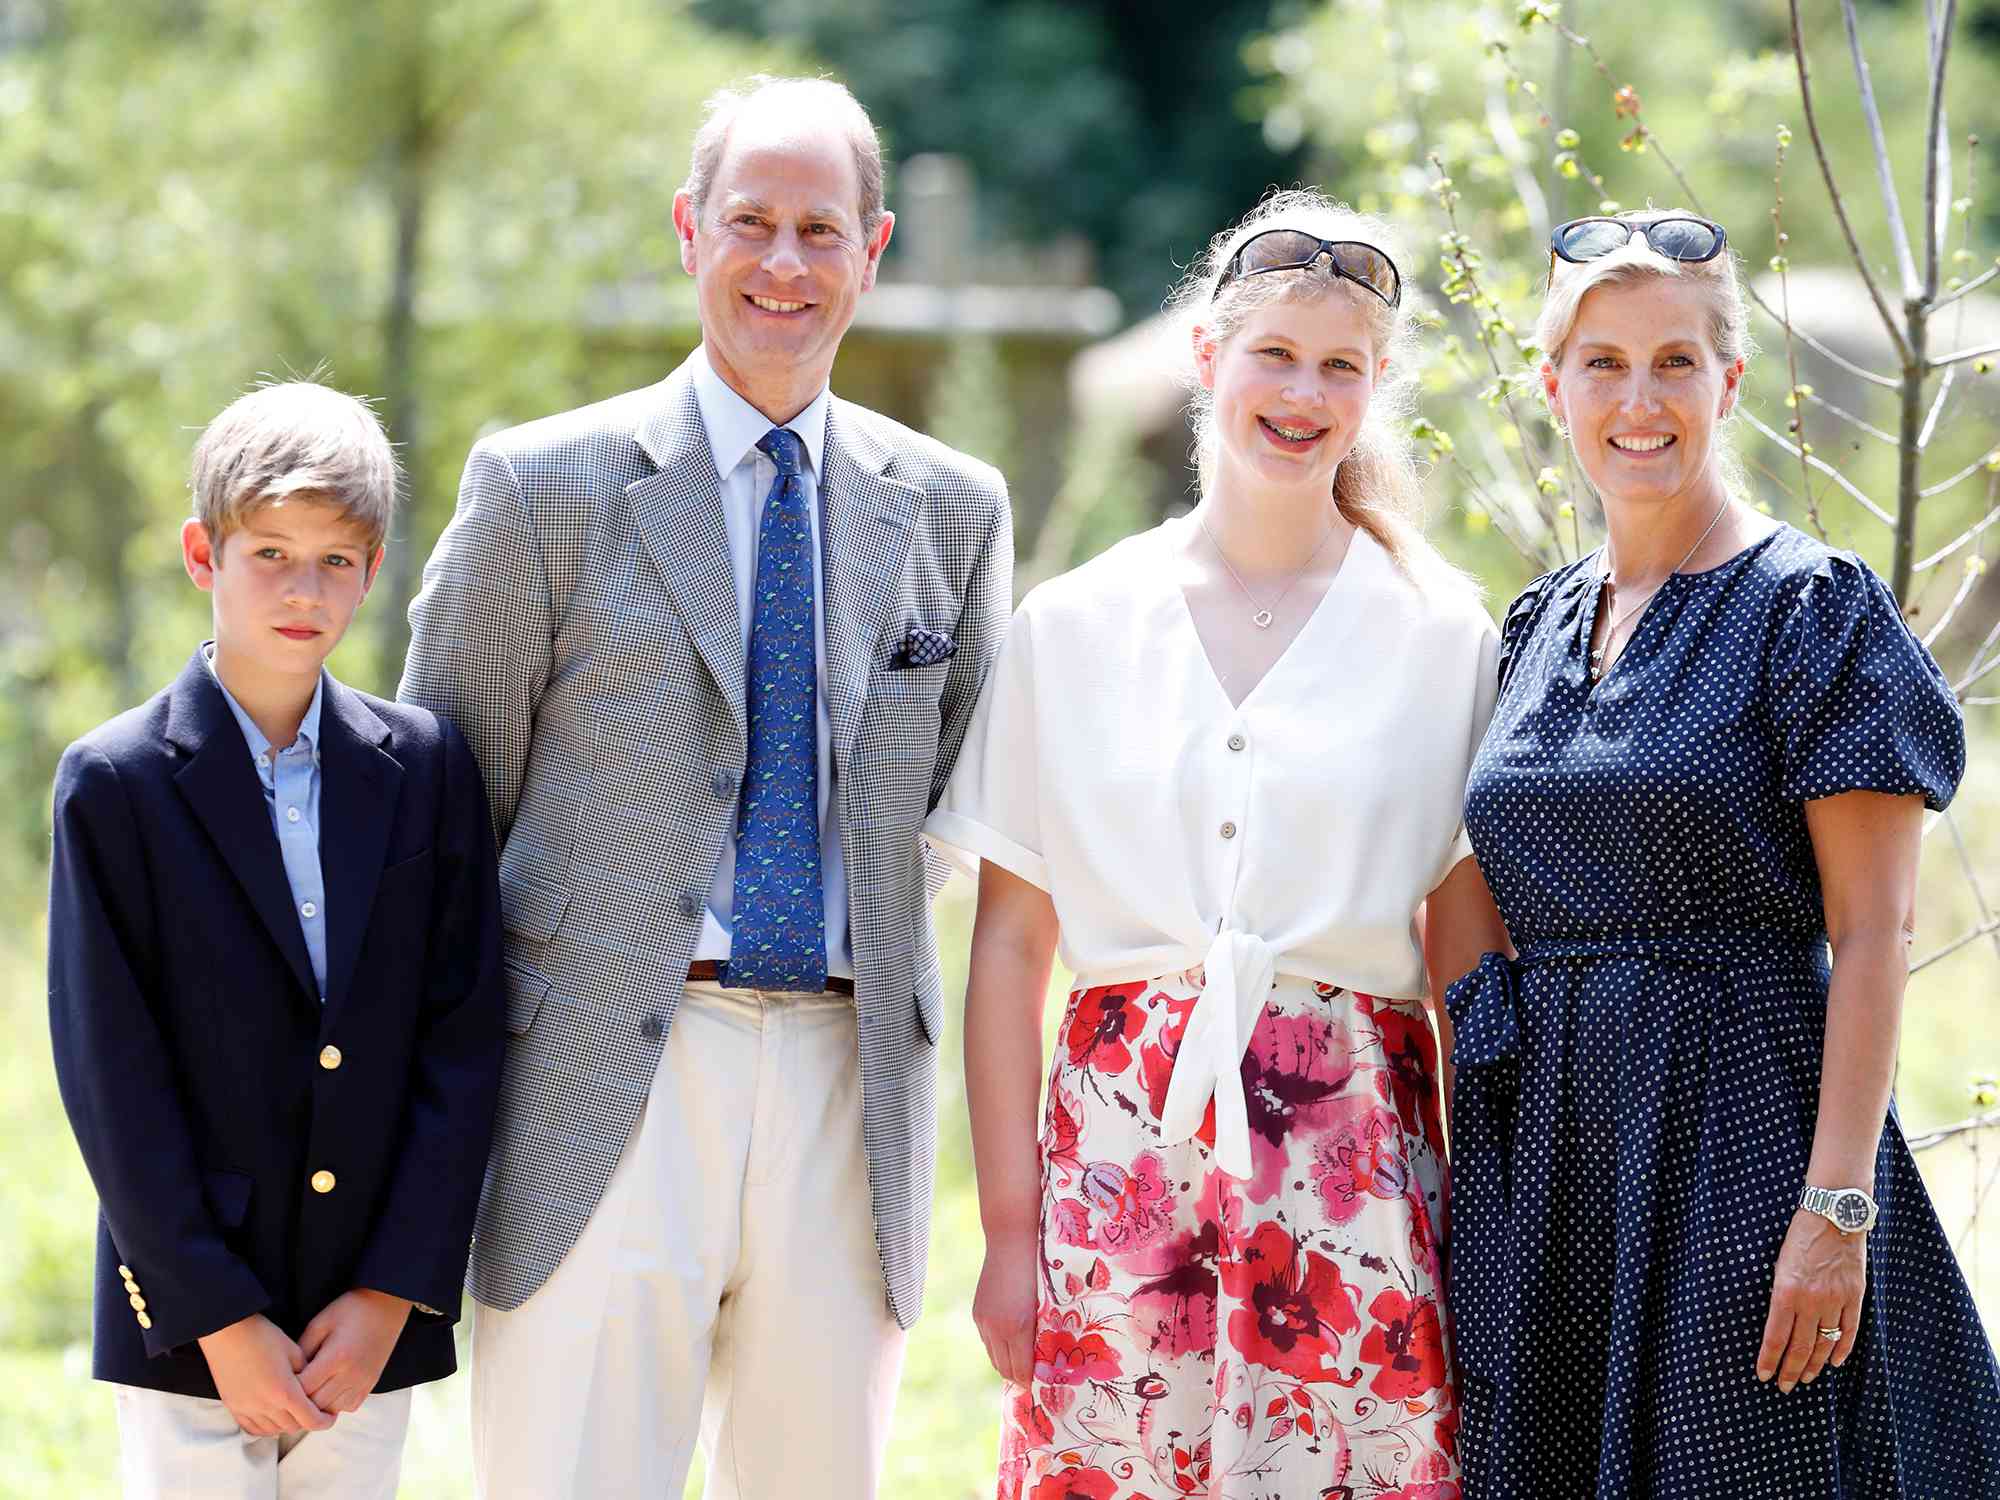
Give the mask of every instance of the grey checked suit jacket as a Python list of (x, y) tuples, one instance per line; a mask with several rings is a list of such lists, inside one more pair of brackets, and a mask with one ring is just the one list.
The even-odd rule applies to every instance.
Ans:
[[(469, 455), (455, 515), (426, 567), (400, 697), (450, 717), (484, 770), (501, 858), (509, 1032), (501, 1107), (478, 1219), (470, 1288), (487, 1305), (512, 1309), (534, 1293), (578, 1239), (634, 1127), (680, 999), (745, 762), (745, 665), (717, 475), (686, 366), (658, 385), (484, 438)], [(865, 1142), (877, 1239), (891, 1311), (908, 1328), (920, 1311), (935, 1160), (935, 1068), (942, 995), (929, 905), (948, 868), (919, 835), (942, 791), (1011, 610), (1012, 532), (1006, 485), (995, 469), (837, 397), (828, 416), (821, 501), (826, 674), (856, 973)], [(955, 636), (956, 656), (929, 666), (889, 666), (912, 625)]]

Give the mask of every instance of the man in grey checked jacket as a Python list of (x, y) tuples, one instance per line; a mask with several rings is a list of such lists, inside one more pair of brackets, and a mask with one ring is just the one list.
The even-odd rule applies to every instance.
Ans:
[[(1005, 483), (992, 468), (831, 395), (827, 382), (842, 333), (871, 284), (894, 222), (884, 210), (876, 133), (844, 89), (828, 81), (762, 80), (717, 97), (673, 206), (684, 266), (696, 279), (704, 346), (661, 384), (486, 438), (471, 451), (455, 517), (426, 569), (401, 696), (451, 716), (475, 749), (488, 785), (500, 850), (511, 1036), (471, 1272), (475, 1298), (473, 1445), (482, 1496), (677, 1496), (699, 1436), (708, 1459), (709, 1494), (775, 1499), (873, 1494), (899, 1374), (904, 1332), (919, 1313), (933, 1179), (940, 978), (928, 907), (948, 868), (920, 839), (925, 814), (939, 799), (1011, 608), (1011, 521)], [(771, 559), (812, 555), (811, 592), (787, 594), (817, 636), (810, 682), (791, 656), (786, 745), (806, 759), (789, 807), (819, 889), (792, 911), (754, 920), (810, 939), (804, 986), (745, 982), (731, 921), (768, 897), (756, 876), (744, 777), (773, 786), (758, 749), (776, 716), (763, 677), (778, 586), (807, 586)], [(800, 545), (781, 554), (773, 526)]]

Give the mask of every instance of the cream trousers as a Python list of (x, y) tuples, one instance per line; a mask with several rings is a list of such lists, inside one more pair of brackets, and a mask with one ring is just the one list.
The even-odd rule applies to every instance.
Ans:
[(221, 1401), (119, 1385), (115, 1389), (124, 1500), (395, 1500), (411, 1401), (410, 1389), (368, 1396), (358, 1411), (339, 1414), (332, 1429), (260, 1438), (244, 1434)]
[(697, 1439), (703, 1444), (709, 1500), (868, 1500), (876, 1491), (905, 1341), (886, 1304), (863, 1150), (857, 1024), (853, 1000), (837, 995), (782, 994), (691, 982), (673, 1024), (640, 1119), (581, 1238), (548, 1281), (518, 1310), (474, 1307), (472, 1416), (476, 1479), (481, 1500), (601, 1500), (601, 1496), (679, 1500)]

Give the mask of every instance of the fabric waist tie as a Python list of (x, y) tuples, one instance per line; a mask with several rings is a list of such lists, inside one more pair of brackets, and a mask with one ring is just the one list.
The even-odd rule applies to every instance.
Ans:
[(1225, 929), (1217, 935), (1204, 957), (1205, 984), (1193, 1008), (1176, 1057), (1161, 1117), (1161, 1143), (1174, 1146), (1193, 1137), (1200, 1127), (1210, 1098), (1214, 1099), (1216, 1120), (1215, 1163), (1232, 1177), (1247, 1178), (1252, 1174), (1247, 1107), (1241, 1076), (1242, 1059), (1276, 976), (1276, 957), (1266, 941), (1253, 934)]
[(1453, 1064), (1460, 1069), (1493, 1063), (1514, 1055), (1518, 1040), (1515, 1014), (1520, 976), (1525, 969), (1550, 962), (1627, 958), (1695, 968), (1731, 968), (1788, 961), (1808, 965), (1825, 963), (1826, 939), (1774, 932), (1718, 932), (1643, 938), (1554, 938), (1528, 941), (1514, 960), (1493, 952), (1447, 990), (1444, 1003), (1454, 1026)]

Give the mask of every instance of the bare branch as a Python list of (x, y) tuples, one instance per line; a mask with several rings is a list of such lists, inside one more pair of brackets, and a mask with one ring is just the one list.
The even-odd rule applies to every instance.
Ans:
[(1968, 566), (1953, 597), (1938, 618), (1936, 623), (1921, 640), (1926, 649), (1932, 647), (1949, 626), (1977, 585), (1983, 569), (1973, 566)]
[(1529, 153), (1515, 128), (1504, 95), (1497, 84), (1489, 84), (1485, 110), (1486, 125), (1507, 164), (1515, 191), (1528, 215), (1530, 228), (1538, 240), (1547, 242), (1552, 228), (1552, 217), (1546, 197), (1534, 173), (1525, 166)]
[(1941, 18), (1932, 10), (1929, 18), (1932, 24), (1929, 113), (1925, 145), (1924, 200), (1925, 264), (1921, 295), (1927, 303), (1936, 297), (1939, 284), (1939, 269), (1945, 225), (1940, 215), (1940, 170), (1947, 147), (1944, 137), (1945, 111), (1945, 81), (1958, 0), (1944, 0)]
[(1981, 1115), (1977, 1115), (1908, 1139), (1907, 1144), (1913, 1152), (1931, 1148), (1957, 1136), (1982, 1129), (2000, 1126), (2000, 1110)]
[(1994, 507), (1994, 479), (2000, 479), (2000, 474), (1996, 474), (1988, 483), (1988, 509), (1981, 519), (1936, 553), (1914, 565), (1913, 571), (1925, 571), (1936, 566), (1977, 539), (1981, 534), (2000, 520), (2000, 507)]
[(1772, 260), (1778, 271), (1787, 368), (1790, 384), (1788, 402), (1795, 414), (1788, 425), (1798, 439), (1802, 493), (1811, 526), (1824, 537), (1825, 533), (1812, 487), (1804, 429), (1801, 397), (1807, 390), (1800, 384), (1794, 335), (1789, 306), (1789, 257), (1786, 252), (1790, 237), (1783, 227), (1784, 198), (1782, 176), (1791, 138), (1790, 129), (1782, 124), (1778, 127), (1773, 179), (1774, 198), (1771, 213), (1777, 254)]
[(1951, 365), (1984, 357), (2000, 354), (2000, 342), (1995, 342), (1960, 350), (1950, 354), (1932, 358), (1927, 363), (1927, 370), (1932, 371), (1941, 370)]
[(2000, 668), (2000, 657), (1995, 657), (1970, 672), (1958, 684), (1954, 685), (1954, 692), (1961, 702), (1966, 701), (1966, 690), (1970, 688)]
[(1806, 397), (1808, 401), (1865, 434), (1892, 446), (1900, 447), (1900, 439), (1816, 394), (1809, 392)]
[(1986, 896), (1978, 868), (1972, 858), (1955, 815), (1947, 808), (1940, 815), (1950, 833), (1961, 870), (1974, 898), (1980, 920), (1993, 939), (1996, 954), (2000, 956), (2000, 923), (1996, 923), (1995, 914)]
[(1810, 80), (1810, 71), (1802, 32), (1798, 0), (1788, 0), (1791, 40), (1801, 92), (1801, 101), (1808, 130), (1836, 218), (1862, 281), (1902, 364), (1908, 366), (1910, 357), (1904, 335), (1877, 286), (1850, 220), (1819, 129)]
[(1841, 0), (1842, 15), (1863, 112), (1874, 154), (1885, 214), (1902, 279), (1905, 301), (1914, 301), (1922, 295), (1906, 227), (1903, 221), (1884, 130), (1869, 68), (1861, 46), (1853, 0)]
[[(1988, 656), (2000, 642), (2000, 620), (1996, 620), (1995, 624), (1971, 656), (1967, 672), (1977, 672), (1986, 665)], [(1970, 685), (1969, 680), (1960, 686)]]
[(1479, 284), (1475, 259), (1468, 254), (1468, 240), (1460, 229), (1456, 213), (1457, 195), (1440, 157), (1432, 152), (1428, 158), (1437, 176), (1432, 188), (1449, 224), (1448, 254), (1456, 280), (1462, 284), (1479, 327), (1478, 337), (1499, 388), (1500, 402), (1518, 438), (1520, 457), (1549, 531), (1556, 532), (1559, 518), (1547, 508), (1534, 472), (1535, 445), (1531, 442), (1514, 403), (1511, 387), (1494, 350), (1495, 339), (1504, 331), (1519, 352), (1519, 340), (1513, 337), (1511, 324), (1502, 316), (1497, 302)]
[[(1829, 362), (1864, 381), (1885, 389), (1900, 390), (1900, 382), (1896, 379), (1865, 368), (1848, 359), (1803, 329), (1793, 329), (1793, 336)], [(1760, 310), (1775, 322), (1782, 326), (1786, 321), (1779, 312), (1763, 299), (1752, 283), (1745, 281), (1743, 288)]]
[(2000, 259), (1994, 265), (1968, 281), (1937, 298), (1931, 305), (1934, 312), (1949, 306), (1975, 291), (2000, 275)]
[(1919, 498), (1926, 499), (1951, 489), (1972, 475), (1987, 467), (1988, 459), (1985, 455), (1949, 478), (1919, 490)]
[[(1816, 455), (1806, 453), (1805, 458), (1812, 468), (1825, 474), (1876, 519), (1893, 528), (1895, 521), (1891, 515), (1859, 489), (1835, 468)], [(1737, 414), (1753, 428), (1790, 453), (1797, 455), (1801, 447), (1763, 422), (1739, 404), (1736, 409)]]
[(1919, 450), (1927, 449), (1942, 413), (1946, 406), (1949, 394), (1955, 382), (1955, 371), (1949, 369), (1940, 383), (1938, 391), (1916, 441)]

